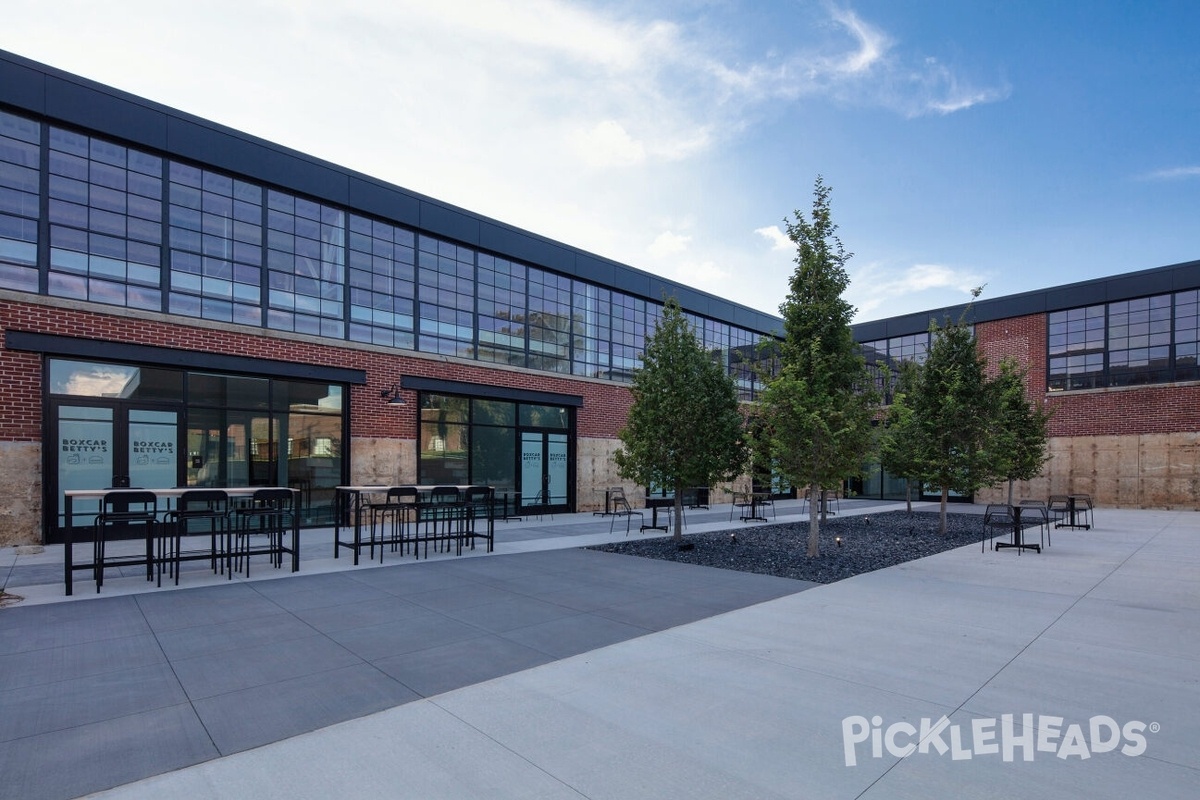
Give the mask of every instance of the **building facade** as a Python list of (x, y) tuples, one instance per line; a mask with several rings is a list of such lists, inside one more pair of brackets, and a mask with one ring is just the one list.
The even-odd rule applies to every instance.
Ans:
[(628, 381), (667, 296), (679, 300), (708, 349), (733, 375), (744, 398), (754, 396), (754, 374), (747, 359), (760, 339), (778, 332), (777, 318), (15, 55), (0, 53), (0, 359), (5, 380), (0, 387), (0, 491), (10, 500), (0, 512), (0, 545), (58, 541), (65, 489), (116, 486), (288, 485), (301, 490), (306, 525), (331, 521), (333, 487), (343, 484), (489, 484), (507, 493), (513, 505), (564, 511), (599, 508), (606, 487), (621, 483), (610, 460), (631, 401)]
[[(967, 310), (981, 352), (993, 372), (1002, 359), (1012, 359), (1026, 368), (1028, 399), (1051, 410), (1049, 456), (1042, 477), (1017, 488), (1021, 496), (1044, 498), (1050, 494), (1087, 493), (1100, 505), (1137, 508), (1200, 509), (1200, 310), (1200, 260), (977, 302), (969, 310), (959, 307), (859, 324), (853, 332), (872, 363), (922, 358), (928, 346), (930, 322), (956, 321)], [(871, 496), (903, 497), (903, 485), (877, 472), (860, 487)], [(1003, 502), (1007, 496), (1006, 486), (978, 491), (976, 502)]]
[[(301, 491), (306, 525), (329, 524), (335, 485), (486, 483), (507, 494), (512, 504), (561, 511), (598, 509), (607, 487), (621, 483), (610, 459), (631, 402), (629, 380), (666, 297), (678, 299), (708, 350), (733, 376), (745, 401), (755, 397), (755, 346), (783, 329), (777, 318), (44, 65), (0, 51), (0, 493), (0, 545), (58, 541), (65, 489), (116, 486), (290, 485)], [(1043, 477), (1020, 489), (1029, 496), (1086, 491), (1102, 506), (1199, 508), (1200, 366), (1200, 261), (979, 302), (969, 309), (982, 352), (993, 366), (1010, 357), (1027, 367), (1029, 398), (1052, 409), (1050, 457)], [(862, 323), (853, 332), (873, 364), (924, 357), (930, 320), (957, 319), (962, 307)], [(877, 471), (856, 487), (866, 496), (903, 497), (903, 486)], [(976, 494), (979, 502), (1002, 496), (999, 487)]]

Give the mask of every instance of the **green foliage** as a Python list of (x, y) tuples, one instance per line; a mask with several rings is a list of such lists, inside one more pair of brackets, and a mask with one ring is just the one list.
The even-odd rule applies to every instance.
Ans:
[[(779, 308), (784, 319), (785, 338), (779, 352), (778, 373), (765, 377), (755, 428), (755, 445), (792, 484), (812, 493), (840, 484), (844, 478), (860, 473), (873, 445), (871, 426), (876, 399), (868, 371), (851, 334), (850, 323), (855, 309), (841, 297), (850, 283), (844, 266), (852, 255), (845, 251), (832, 221), (829, 198), (831, 191), (818, 176), (814, 189), (814, 199), (810, 219), (797, 209), (793, 221), (786, 222), (788, 234), (797, 247), (789, 294)], [(810, 523), (808, 556), (818, 556), (819, 522), (815, 514)]]
[(879, 450), (881, 466), (891, 474), (905, 479), (908, 485), (907, 500), (911, 512), (911, 485), (923, 472), (919, 458), (920, 448), (913, 446), (913, 439), (919, 432), (910, 400), (919, 376), (920, 365), (911, 361), (900, 362), (892, 403), (888, 408), (879, 438)]
[(1012, 500), (1012, 481), (1036, 478), (1047, 458), (1048, 412), (1030, 403), (1025, 392), (1025, 373), (1014, 360), (1002, 361), (996, 378), (987, 379), (984, 360), (978, 354), (974, 335), (964, 316), (957, 323), (931, 326), (931, 348), (924, 364), (906, 362), (901, 365), (895, 398), (888, 410), (880, 447), (882, 466), (894, 475), (916, 480), (941, 489), (942, 530), (945, 530), (946, 500), (950, 491), (968, 494), (1000, 480), (1009, 480), (1009, 504)]
[(1012, 503), (1013, 481), (1030, 480), (1039, 475), (1047, 458), (1049, 412), (1040, 406), (1030, 402), (1025, 391), (1026, 372), (1014, 360), (1006, 359), (1001, 362), (999, 372), (991, 383), (995, 398), (995, 414), (989, 439), (988, 448), (992, 458), (992, 470), (995, 478), (1008, 481), (1009, 504)]
[(905, 432), (905, 445), (913, 451), (909, 455), (911, 476), (941, 489), (941, 530), (945, 532), (946, 504), (950, 490), (967, 495), (993, 481), (994, 467), (988, 442), (993, 429), (996, 395), (986, 377), (984, 360), (978, 355), (975, 336), (965, 313), (958, 321), (944, 325), (931, 324), (931, 345), (926, 361), (917, 369), (905, 402), (912, 412), (913, 422)]
[(623, 446), (613, 455), (620, 475), (643, 486), (657, 486), (674, 489), (676, 505), (674, 537), (682, 537), (682, 498), (685, 487), (708, 486), (737, 476), (745, 465), (744, 420), (738, 402), (736, 385), (726, 370), (702, 348), (677, 301), (669, 298), (652, 337), (647, 340), (641, 366), (634, 372), (632, 388), (634, 401), (625, 427), (618, 433)]

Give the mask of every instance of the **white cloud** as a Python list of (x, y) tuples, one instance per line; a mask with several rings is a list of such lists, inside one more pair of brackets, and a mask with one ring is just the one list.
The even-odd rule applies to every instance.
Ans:
[(846, 295), (849, 302), (857, 308), (856, 319), (892, 316), (930, 308), (967, 302), (971, 299), (971, 291), (985, 283), (985, 276), (976, 270), (933, 264), (916, 264), (897, 270), (877, 262), (850, 271), (851, 283)]
[[(632, 265), (691, 281), (708, 291), (773, 312), (786, 285), (770, 271), (788, 269), (782, 253), (794, 247), (777, 225), (755, 231), (772, 244), (768, 255), (739, 228), (721, 240), (716, 221), (729, 215), (722, 199), (750, 190), (751, 176), (719, 182), (704, 161), (784, 107), (817, 95), (905, 114), (956, 111), (987, 99), (937, 62), (911, 63), (888, 34), (850, 10), (828, 10), (816, 25), (798, 26), (794, 49), (762, 52), (750, 32), (706, 26), (705, 17), (663, 19), (665, 5), (579, 3), (568, 0), (351, 0), (211, 0), (194, 4), (123, 0), (101, 5), (87, 0), (7, 0), (0, 47), (97, 80)], [(684, 264), (671, 263), (685, 251), (692, 257)]]
[(685, 251), (692, 237), (678, 234), (668, 231), (664, 231), (657, 236), (647, 250), (650, 255), (657, 258), (673, 255)]
[(1200, 178), (1200, 166), (1185, 166), (1158, 170), (1140, 176), (1144, 180), (1173, 180), (1193, 178)]
[(844, 56), (840, 64), (840, 69), (846, 72), (855, 73), (865, 72), (882, 59), (891, 45), (889, 38), (873, 26), (866, 23), (852, 11), (845, 9), (834, 9), (833, 14), (834, 19), (848, 30), (858, 42), (858, 50)]
[(1011, 94), (1011, 88), (1006, 82), (987, 88), (977, 87), (965, 81), (935, 58), (926, 58), (925, 69), (915, 78), (916, 90), (913, 96), (919, 104), (907, 110), (908, 116), (917, 116), (929, 112), (945, 115), (968, 109), (976, 105), (1004, 100)]
[(777, 225), (756, 228), (754, 232), (771, 242), (771, 246), (772, 251), (780, 251), (794, 249), (795, 245), (785, 232)]
[(621, 124), (614, 120), (604, 120), (589, 130), (579, 132), (573, 141), (582, 161), (593, 167), (622, 166), (632, 166), (643, 163), (646, 159), (646, 151), (642, 143), (633, 139)]
[(669, 277), (698, 289), (723, 296), (727, 294), (730, 281), (732, 277), (728, 270), (723, 268), (711, 260), (703, 260), (697, 261), (687, 260), (676, 265)]

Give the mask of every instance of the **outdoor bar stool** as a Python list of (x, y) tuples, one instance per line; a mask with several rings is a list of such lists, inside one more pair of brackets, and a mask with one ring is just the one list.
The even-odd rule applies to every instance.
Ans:
[[(1014, 528), (1014, 519), (1012, 509), (1006, 504), (990, 504), (986, 506), (983, 519), (984, 531), (987, 536), (987, 542), (990, 546), (995, 537), (997, 527), (1003, 532), (1012, 533)], [(981, 539), (981, 553), (986, 549), (983, 539)]]
[[(486, 552), (492, 552), (494, 540), (495, 501), (493, 489), (487, 486), (473, 486), (467, 488), (464, 495), (465, 512), (467, 529), (466, 536), (470, 541), (470, 548), (474, 551), (476, 538), (484, 538), (487, 542)], [(487, 526), (484, 533), (479, 532), (479, 525), (481, 521)]]
[(393, 551), (400, 549), (403, 555), (405, 544), (406, 532), (410, 518), (416, 520), (419, 497), (419, 491), (411, 486), (393, 487), (388, 489), (384, 502), (370, 504), (370, 519), (372, 559), (376, 539), (375, 532), (377, 525), (382, 526), (378, 539), (380, 548), (380, 560), (382, 564), (385, 544), (390, 544)]
[[(230, 514), (234, 523), (232, 534), (235, 540), (230, 558), (240, 572), (242, 558), (245, 557), (245, 576), (249, 577), (251, 555), (268, 555), (273, 566), (280, 569), (284, 551), (283, 538), (287, 530), (294, 527), (296, 521), (294, 514), (295, 491), (284, 488), (266, 488), (255, 491), (248, 505), (234, 509)], [(267, 536), (266, 545), (255, 547), (250, 539), (256, 536)], [(231, 563), (230, 578), (234, 567)]]
[(463, 517), (465, 510), (458, 487), (454, 486), (437, 486), (430, 491), (428, 499), (422, 503), (419, 516), (426, 523), (423, 535), (419, 529), (413, 539), (414, 554), (419, 557), (418, 546), (421, 541), (425, 546), (425, 556), (428, 557), (430, 540), (434, 542), (435, 551), (441, 550), (443, 543), (448, 553), (451, 540), (461, 536)]
[[(103, 495), (94, 526), (93, 570), (98, 594), (102, 585), (105, 567), (136, 566), (145, 565), (147, 581), (153, 580), (154, 556), (154, 543), (158, 522), (157, 495), (152, 491), (137, 489), (115, 489)], [(106, 557), (106, 542), (111, 534), (127, 533), (138, 528), (142, 528), (145, 536), (145, 550), (143, 556)]]
[[(225, 571), (229, 557), (228, 534), (229, 530), (228, 497), (225, 491), (217, 489), (192, 489), (181, 493), (176, 508), (168, 513), (159, 539), (158, 574), (158, 583), (160, 587), (164, 564), (173, 572), (176, 585), (178, 585), (181, 562), (185, 560), (198, 560), (207, 557), (210, 561), (213, 572)], [(211, 544), (208, 550), (198, 550), (185, 553), (182, 549), (182, 538), (197, 533), (208, 534)]]
[(1032, 514), (1036, 515), (1039, 527), (1040, 543), (1044, 546), (1051, 544), (1051, 520), (1048, 508), (1045, 502), (1037, 499), (1023, 499), (1018, 502), (1023, 514)]
[(616, 519), (622, 516), (626, 517), (626, 536), (630, 531), (630, 527), (632, 516), (637, 515), (642, 526), (644, 526), (644, 516), (642, 511), (632, 509), (625, 495), (623, 493), (619, 496), (613, 498), (612, 514), (613, 518), (610, 524), (610, 534), (613, 532)]

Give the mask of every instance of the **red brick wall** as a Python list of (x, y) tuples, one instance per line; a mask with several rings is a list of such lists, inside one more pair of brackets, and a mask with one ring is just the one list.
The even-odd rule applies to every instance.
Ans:
[(1046, 316), (1040, 314), (979, 324), (976, 328), (981, 354), (987, 357), (990, 370), (994, 370), (1002, 357), (1014, 357), (1029, 366), (1028, 387), (1031, 400), (1041, 399), (1053, 412), (1049, 425), (1051, 437), (1068, 437), (1090, 435), (1129, 435), (1186, 432), (1200, 430), (1200, 384), (1165, 384), (1142, 387), (1124, 387), (1064, 393), (1046, 393)]
[[(366, 371), (368, 384), (351, 388), (351, 437), (417, 438), (416, 393), (408, 393), (408, 406), (387, 405), (380, 396), (404, 375), (408, 375), (583, 396), (583, 407), (578, 410), (577, 432), (580, 437), (613, 438), (626, 417), (633, 398), (627, 387), (543, 373), (481, 366), (461, 361), (417, 357), (357, 348), (351, 344), (321, 343), (295, 338), (280, 338), (267, 331), (255, 332), (178, 324), (0, 299), (0, 332), (10, 329), (101, 340), (359, 369)], [(0, 440), (39, 440), (41, 436), (41, 362), (39, 354), (0, 349), (0, 408)]]

